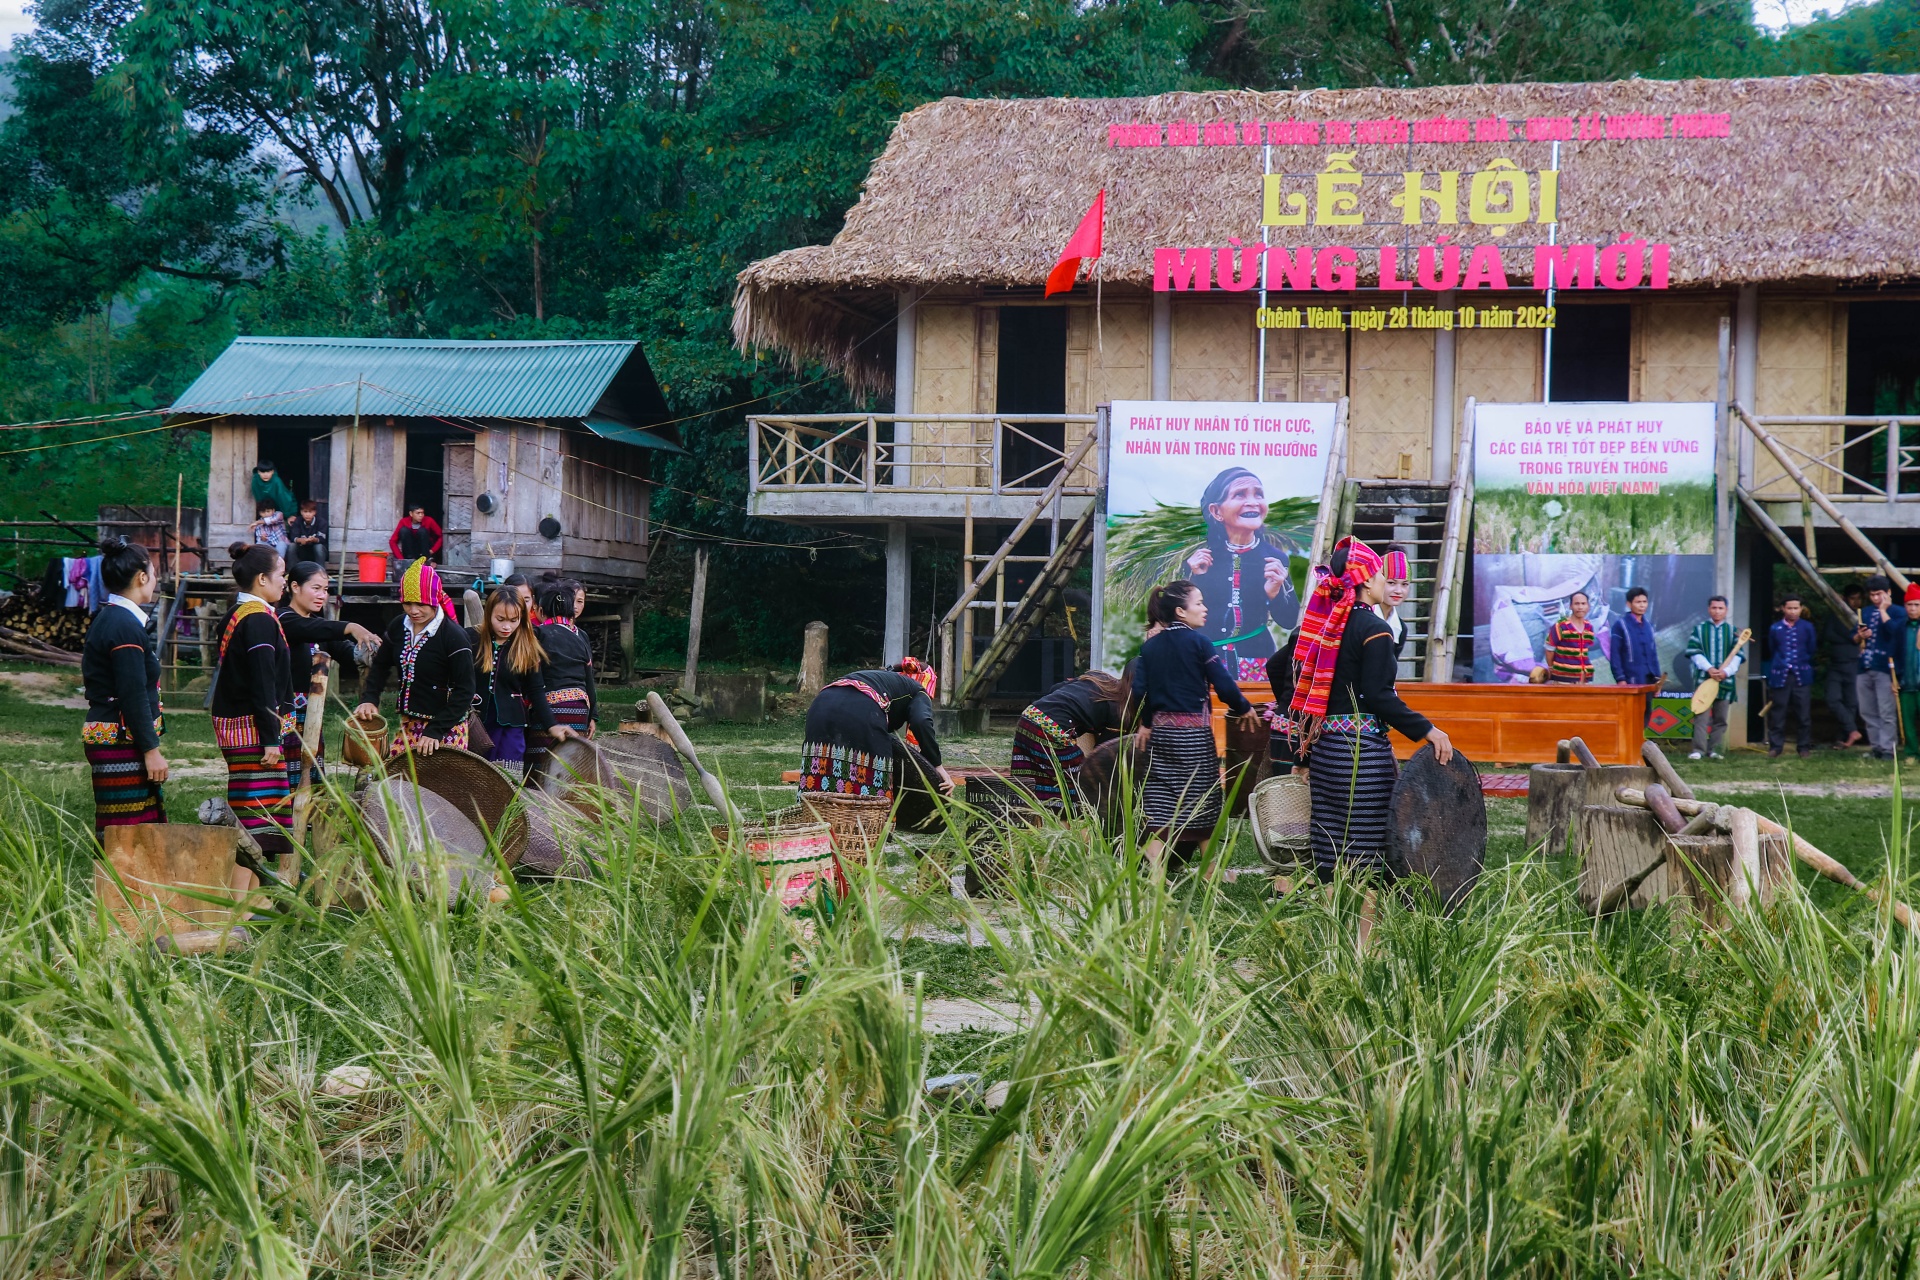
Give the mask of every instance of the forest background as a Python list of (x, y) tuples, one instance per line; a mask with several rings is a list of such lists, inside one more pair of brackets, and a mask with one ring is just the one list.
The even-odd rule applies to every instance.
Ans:
[[(745, 516), (745, 413), (757, 409), (828, 412), (855, 406), (837, 380), (749, 359), (730, 345), (733, 275), (758, 256), (832, 238), (899, 114), (941, 96), (1129, 95), (1192, 88), (1277, 88), (1920, 70), (1920, 0), (1878, 0), (1775, 33), (1761, 28), (1747, 0), (457, 0), (44, 0), (0, 72), (0, 421), (11, 423), (138, 413), (168, 404), (236, 334), (491, 338), (639, 337), (690, 447), (661, 468), (653, 513), (668, 527), (735, 539), (716, 553), (715, 581), (755, 585), (710, 596), (703, 658), (791, 662), (803, 623), (821, 616), (834, 628), (836, 661), (878, 654), (882, 571), (879, 541), (755, 521)], [(165, 503), (205, 492), (207, 435), (144, 416), (103, 425), (11, 430), (0, 436), (0, 516), (90, 519), (100, 502)], [(690, 553), (678, 532), (658, 543), (639, 648), (662, 658), (682, 644)], [(915, 566), (915, 621), (927, 620), (956, 569), (929, 549)]]

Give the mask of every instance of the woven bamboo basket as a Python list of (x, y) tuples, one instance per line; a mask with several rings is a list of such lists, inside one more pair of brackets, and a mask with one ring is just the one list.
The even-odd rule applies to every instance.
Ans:
[(367, 768), (380, 766), (385, 758), (387, 722), (383, 716), (376, 714), (366, 718), (351, 716), (345, 721), (344, 740), (342, 747), (343, 759), (354, 767)]
[(800, 794), (801, 804), (813, 818), (829, 827), (835, 852), (842, 864), (868, 865), (885, 841), (891, 821), (893, 805), (888, 797), (860, 797), (804, 792)]
[(1307, 778), (1299, 775), (1287, 774), (1265, 779), (1257, 785), (1249, 798), (1248, 813), (1256, 843), (1268, 865), (1282, 866), (1301, 862), (1310, 846), (1311, 796)]

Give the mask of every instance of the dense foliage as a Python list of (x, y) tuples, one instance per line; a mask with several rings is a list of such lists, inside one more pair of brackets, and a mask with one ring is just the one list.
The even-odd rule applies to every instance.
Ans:
[[(723, 549), (722, 578), (763, 585), (723, 597), (708, 644), (789, 657), (801, 623), (821, 609), (822, 585), (874, 577), (878, 543), (817, 534), (745, 521), (743, 405), (829, 410), (847, 403), (838, 382), (753, 363), (731, 348), (729, 326), (733, 274), (759, 255), (831, 237), (897, 116), (938, 96), (1106, 95), (1225, 85), (1258, 87), (1735, 74), (1797, 67), (1892, 70), (1915, 62), (1913, 2), (1886, 0), (1773, 41), (1754, 27), (1749, 0), (1569, 0), (1373, 3), (1369, 0), (1029, 0), (1017, 6), (994, 0), (617, 0), (569, 6), (530, 0), (326, 0), (290, 6), (247, 0), (42, 0), (37, 31), (14, 46), (12, 108), (0, 139), (0, 411), (13, 422), (164, 405), (235, 332), (484, 337), (640, 336), (695, 447), (668, 468), (656, 511), (668, 525), (766, 545)], [(155, 432), (69, 450), (37, 448), (114, 433), (79, 428), (17, 436), (0, 456), (0, 515), (34, 515), (51, 489), (67, 515), (86, 516), (98, 500), (172, 502), (177, 473), (193, 493), (204, 474), (204, 438)], [(850, 611), (836, 614), (864, 645), (873, 621)]]

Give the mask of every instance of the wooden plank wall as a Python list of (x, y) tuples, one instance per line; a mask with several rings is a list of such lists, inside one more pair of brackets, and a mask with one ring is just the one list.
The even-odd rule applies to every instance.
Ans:
[[(471, 555), (471, 531), (474, 514), (474, 444), (470, 439), (448, 440), (443, 446), (443, 563), (452, 568), (475, 568)], [(484, 560), (476, 567), (484, 571)]]
[(643, 479), (647, 462), (641, 451), (583, 433), (566, 433), (565, 490), (562, 502), (562, 571), (587, 579), (636, 585), (645, 578), (648, 558), (647, 531), (650, 485)]
[(228, 560), (227, 549), (234, 542), (248, 540), (254, 515), (250, 484), (253, 464), (257, 457), (257, 428), (251, 419), (225, 418), (215, 421), (210, 428), (210, 473), (206, 500), (207, 544), (212, 559), (223, 563)]
[(517, 569), (530, 575), (562, 568), (562, 540), (542, 538), (537, 531), (540, 520), (549, 514), (564, 521), (561, 505), (561, 481), (565, 463), (561, 430), (537, 424), (491, 424), (474, 442), (475, 487), (496, 497), (496, 510), (488, 515), (475, 510), (471, 538), (472, 555), (479, 558), (507, 557), (515, 560)]
[[(342, 546), (350, 554), (365, 551), (387, 551), (390, 537), (402, 514), (407, 454), (407, 432), (391, 419), (365, 419), (356, 433), (349, 419), (341, 421), (333, 433), (329, 464), (331, 495), (328, 510), (333, 539), (328, 552), (337, 564)], [(351, 478), (351, 494), (346, 493), (349, 474)]]

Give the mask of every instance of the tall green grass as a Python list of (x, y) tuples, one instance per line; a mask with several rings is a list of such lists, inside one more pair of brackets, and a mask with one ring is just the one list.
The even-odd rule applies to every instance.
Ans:
[[(812, 938), (750, 886), (748, 868), (697, 819), (663, 829), (613, 809), (591, 838), (602, 863), (595, 879), (520, 886), (503, 906), (452, 903), (375, 869), (357, 914), (293, 900), (247, 953), (172, 960), (132, 947), (99, 918), (86, 883), (85, 831), (14, 796), (0, 825), (0, 1267), (10, 1276), (1046, 1277), (1899, 1275), (1911, 1270), (1920, 1223), (1920, 974), (1912, 941), (1864, 898), (1819, 911), (1796, 886), (1712, 933), (1661, 910), (1594, 923), (1575, 906), (1566, 865), (1530, 857), (1492, 868), (1457, 916), (1388, 894), (1363, 951), (1353, 886), (1268, 901), (1253, 881), (1224, 884), (1215, 859), (1170, 879), (1080, 822), (928, 841), (921, 860), (856, 875), (855, 896)], [(963, 1066), (1008, 1087), (999, 1108), (925, 1093), (930, 1064), (949, 1052), (922, 1026), (929, 976), (903, 962), (933, 927), (982, 936), (999, 998), (1026, 1011), (1014, 1035), (970, 1038)], [(944, 875), (984, 851), (1009, 869), (1003, 896), (968, 904), (946, 896)], [(1905, 884), (1904, 817), (1895, 801), (1886, 879)], [(342, 1066), (367, 1068), (367, 1088), (320, 1088)], [(363, 834), (330, 856), (366, 858)]]

